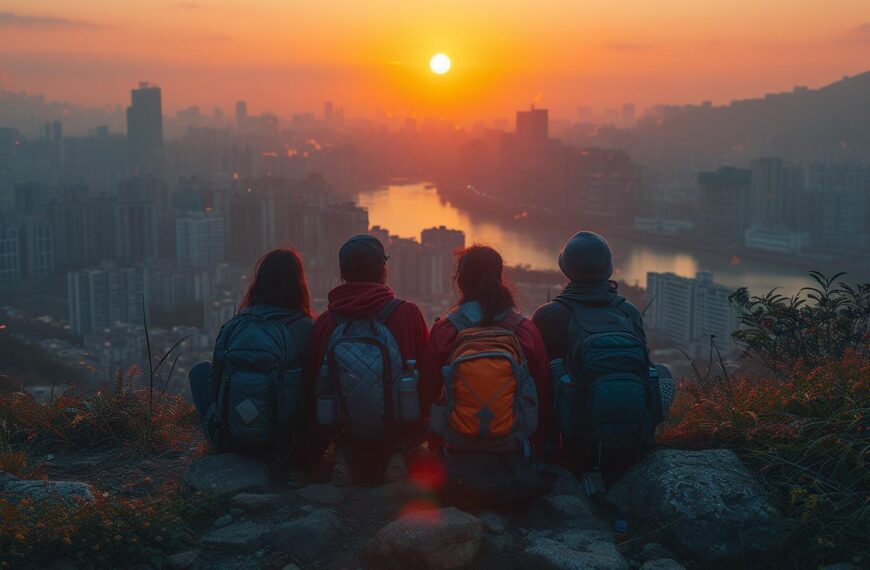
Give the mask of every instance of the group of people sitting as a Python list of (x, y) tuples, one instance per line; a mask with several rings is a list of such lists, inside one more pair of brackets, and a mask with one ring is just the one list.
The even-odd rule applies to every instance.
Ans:
[(650, 361), (640, 311), (618, 293), (609, 244), (594, 232), (580, 232), (567, 241), (559, 256), (559, 266), (570, 282), (558, 297), (539, 308), (531, 319), (521, 315), (505, 278), (502, 256), (492, 247), (476, 245), (457, 251), (454, 280), (458, 296), (455, 307), (429, 329), (417, 305), (397, 298), (387, 284), (389, 259), (381, 242), (370, 234), (352, 237), (338, 251), (342, 284), (329, 291), (327, 311), (314, 318), (301, 259), (293, 250), (277, 249), (261, 257), (238, 314), (221, 328), (211, 362), (201, 362), (190, 371), (191, 394), (209, 439), (220, 450), (280, 455), (300, 464), (332, 457), (332, 481), (337, 485), (389, 482), (407, 477), (410, 463), (422, 455), (421, 469), (437, 472), (438, 491), (453, 502), (516, 503), (546, 492), (547, 481), (538, 467), (545, 462), (562, 461), (582, 476), (591, 494), (602, 489), (606, 478), (630, 465), (651, 445), (657, 424), (665, 418), (675, 387), (667, 369)]

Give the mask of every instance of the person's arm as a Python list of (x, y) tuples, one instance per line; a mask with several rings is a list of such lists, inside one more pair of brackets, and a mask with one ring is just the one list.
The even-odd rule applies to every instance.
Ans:
[(209, 372), (208, 389), (208, 399), (209, 403), (216, 401), (221, 380), (223, 376), (224, 368), (224, 356), (226, 348), (226, 340), (232, 320), (223, 326), (220, 331), (216, 340), (212, 358), (211, 367)]
[(538, 399), (538, 409), (539, 417), (538, 428), (532, 439), (532, 443), (539, 449), (548, 442), (552, 434), (553, 424), (553, 386), (548, 353), (542, 336), (533, 322), (527, 319), (520, 325), (522, 329), (526, 355), (530, 373), (535, 382)]
[(445, 320), (440, 320), (434, 324), (420, 362), (420, 378), (419, 389), (421, 404), (424, 410), (424, 416), (428, 416), (432, 404), (437, 402), (441, 394), (443, 386), (442, 368), (446, 362), (455, 336), (455, 329)]

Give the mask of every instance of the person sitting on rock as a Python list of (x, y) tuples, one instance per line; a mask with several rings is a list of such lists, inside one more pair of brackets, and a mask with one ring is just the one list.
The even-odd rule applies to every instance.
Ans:
[(612, 251), (605, 239), (594, 232), (581, 231), (567, 241), (559, 256), (559, 267), (570, 282), (559, 296), (537, 309), (533, 319), (545, 340), (554, 376), (556, 434), (567, 457), (578, 471), (593, 474), (615, 473), (634, 462), (652, 444), (656, 426), (664, 418), (673, 395), (674, 384), (670, 373), (664, 366), (652, 364), (649, 358), (641, 312), (618, 293), (618, 284), (610, 279), (613, 271)]
[(458, 252), (454, 282), (461, 296), (456, 308), (433, 326), (421, 368), (421, 400), (432, 403), (429, 422), (432, 432), (440, 437), (445, 484), (439, 491), (447, 502), (462, 505), (496, 506), (524, 502), (540, 495), (547, 486), (531, 466), (532, 447), (545, 441), (550, 428), (552, 389), (547, 354), (542, 338), (532, 322), (517, 312), (513, 296), (503, 280), (503, 259), (497, 251), (487, 246), (476, 245)]
[(317, 319), (313, 330), (312, 356), (320, 365), (319, 373), (309, 376), (308, 382), (316, 394), (316, 418), (319, 426), (333, 426), (337, 440), (333, 482), (338, 485), (348, 485), (355, 481), (367, 483), (398, 480), (407, 477), (407, 452), (418, 445), (423, 434), (415, 381), (406, 386), (414, 393), (404, 395), (410, 408), (417, 408), (417, 417), (400, 413), (399, 388), (404, 377), (416, 378), (415, 365), (422, 355), (428, 335), (428, 329), (421, 311), (415, 304), (400, 300), (386, 284), (388, 259), (383, 244), (372, 235), (358, 235), (347, 241), (339, 250), (339, 266), (343, 283), (330, 291), (328, 297), (328, 310)]
[(313, 318), (303, 264), (298, 254), (289, 249), (277, 249), (267, 253), (258, 261), (254, 276), (243, 299), (239, 312), (222, 327), (215, 344), (212, 362), (200, 362), (191, 369), (189, 376), (192, 399), (203, 421), (206, 433), (216, 448), (222, 451), (281, 451), (282, 455), (293, 447), (299, 454), (304, 449), (310, 450), (310, 439), (299, 432), (305, 424), (306, 400), (303, 377), (307, 366)]

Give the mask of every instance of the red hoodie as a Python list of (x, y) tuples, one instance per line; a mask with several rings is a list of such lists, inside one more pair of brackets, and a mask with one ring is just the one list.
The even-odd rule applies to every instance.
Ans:
[[(350, 317), (367, 318), (376, 315), (395, 295), (392, 289), (383, 284), (354, 282), (342, 284), (331, 290), (328, 296), (328, 311), (323, 312), (316, 320), (312, 335), (311, 347), (312, 363), (307, 380), (307, 392), (312, 394), (321, 363), (328, 348), (329, 340), (337, 325), (332, 312)], [(386, 325), (394, 337), (401, 352), (403, 362), (412, 359), (419, 363), (422, 359), (428, 336), (428, 329), (424, 318), (417, 305), (406, 301), (397, 306), (388, 319)]]
[[(548, 356), (541, 334), (531, 320), (524, 317), (515, 332), (528, 363), (530, 373), (536, 384), (539, 406), (539, 418), (538, 429), (531, 439), (534, 446), (538, 447), (546, 442), (551, 433), (553, 424), (553, 389)], [(443, 388), (442, 368), (449, 358), (457, 335), (457, 329), (446, 318), (442, 318), (433, 325), (423, 360), (420, 366), (420, 399), (427, 416), (431, 404), (437, 401)]]

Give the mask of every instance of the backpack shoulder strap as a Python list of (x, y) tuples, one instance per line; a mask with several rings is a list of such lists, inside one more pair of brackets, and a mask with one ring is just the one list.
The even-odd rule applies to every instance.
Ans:
[(448, 313), (445, 317), (456, 330), (458, 333), (473, 326), (473, 325), (464, 313), (458, 310)]
[(385, 325), (392, 314), (404, 301), (398, 298), (393, 298), (379, 311), (374, 315), (373, 319)]
[(524, 318), (521, 314), (515, 311), (509, 311), (498, 323), (499, 326), (508, 330), (513, 333), (515, 333), (517, 329), (522, 322)]

